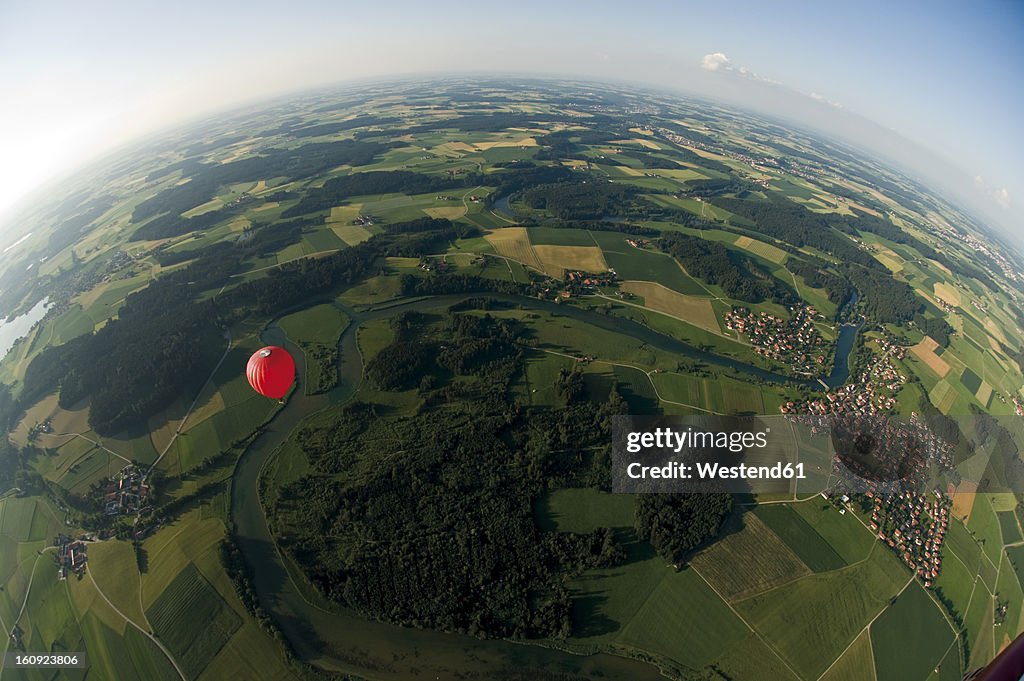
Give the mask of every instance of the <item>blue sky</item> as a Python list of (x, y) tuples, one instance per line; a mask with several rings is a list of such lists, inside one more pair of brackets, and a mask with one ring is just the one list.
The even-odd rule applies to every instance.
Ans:
[[(813, 93), (823, 112), (818, 126), (829, 127), (828, 101), (891, 129), (952, 161), (964, 172), (947, 174), (978, 210), (1013, 230), (1024, 231), (1013, 211), (1024, 203), (1024, 175), (1018, 157), (1024, 143), (1019, 121), (1024, 110), (1024, 2), (817, 3), (805, 2), (654, 3), (548, 2), (507, 3), (329, 2), (28, 3), (0, 5), (0, 85), (7, 101), (0, 109), (0, 145), (7, 161), (0, 168), (0, 213), (33, 187), (106, 150), (158, 128), (239, 103), (295, 89), (361, 77), (457, 70), (571, 74), (638, 81), (735, 99), (785, 116), (802, 107)], [(718, 69), (700, 68), (705, 56), (723, 54), (707, 63)]]

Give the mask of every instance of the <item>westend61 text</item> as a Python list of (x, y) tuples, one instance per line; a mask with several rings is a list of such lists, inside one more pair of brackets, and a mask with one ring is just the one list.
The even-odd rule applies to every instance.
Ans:
[(697, 462), (693, 464), (686, 464), (678, 462), (671, 462), (663, 466), (645, 466), (637, 461), (628, 465), (626, 474), (632, 479), (694, 479), (711, 480), (742, 479), (749, 480), (768, 479), (777, 480), (806, 479), (803, 463), (778, 463), (772, 466), (754, 466), (741, 463), (735, 466), (723, 466), (715, 462)]

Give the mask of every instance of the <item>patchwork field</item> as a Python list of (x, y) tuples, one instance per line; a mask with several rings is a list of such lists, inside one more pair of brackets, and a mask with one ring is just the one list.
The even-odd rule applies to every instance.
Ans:
[(843, 568), (847, 564), (825, 539), (799, 514), (788, 505), (760, 505), (753, 512), (785, 542), (802, 561), (814, 572), (823, 572)]
[(951, 285), (943, 282), (938, 282), (934, 284), (934, 292), (936, 297), (952, 305), (957, 307), (961, 305), (961, 293), (958, 289)]
[[(666, 573), (636, 614), (616, 638), (617, 643), (648, 651), (656, 651), (697, 670), (711, 662), (745, 637), (748, 631), (742, 622), (712, 590), (695, 569)], [(694, 622), (702, 622), (703, 626), (692, 626)]]
[(508, 227), (490, 231), (485, 237), (498, 254), (519, 262), (538, 271), (544, 271), (544, 264), (535, 252), (528, 235), (526, 227)]
[(811, 574), (810, 570), (778, 536), (754, 514), (746, 513), (741, 516), (734, 516), (726, 527), (724, 537), (694, 558), (691, 564), (726, 600), (734, 601), (753, 596), (798, 578)]
[(430, 217), (440, 219), (447, 219), (454, 220), (466, 215), (468, 209), (464, 206), (442, 206), (440, 207), (432, 207), (423, 209), (426, 214)]
[(888, 602), (911, 578), (902, 569), (896, 557), (882, 547), (875, 547), (866, 560), (842, 570), (814, 574), (735, 604), (738, 610), (780, 653), (805, 678), (816, 679), (841, 652), (857, 637), (870, 620), (887, 606)]
[(219, 595), (216, 591), (191, 563), (187, 568), (180, 572), (147, 610), (147, 616), (157, 634), (178, 660), (184, 671), (192, 678), (197, 677), (241, 626), (241, 619)]
[(735, 245), (754, 254), (762, 257), (777, 264), (783, 263), (787, 255), (785, 251), (775, 246), (752, 238), (747, 236), (740, 236), (734, 241)]
[(659, 283), (646, 281), (627, 281), (620, 286), (622, 291), (643, 297), (645, 307), (679, 318), (697, 326), (719, 334), (721, 329), (710, 299), (680, 293)]
[(654, 281), (682, 294), (701, 296), (708, 296), (708, 291), (695, 280), (687, 274), (675, 259), (666, 255), (643, 249), (633, 248), (626, 243), (627, 235), (611, 232), (593, 232), (592, 236), (602, 248), (608, 266), (616, 270), (619, 280)]
[(935, 407), (944, 414), (949, 414), (950, 410), (955, 402), (957, 397), (957, 393), (955, 387), (947, 380), (940, 380), (932, 389), (929, 393), (929, 398)]
[(911, 347), (910, 352), (941, 378), (945, 377), (950, 371), (950, 365), (935, 353), (938, 343), (929, 337), (927, 335), (922, 341)]
[(608, 266), (604, 259), (601, 249), (595, 246), (575, 246), (541, 245), (536, 244), (532, 246), (534, 252), (543, 265), (543, 269), (552, 276), (560, 278), (565, 270), (577, 270), (589, 273), (602, 273), (608, 271)]

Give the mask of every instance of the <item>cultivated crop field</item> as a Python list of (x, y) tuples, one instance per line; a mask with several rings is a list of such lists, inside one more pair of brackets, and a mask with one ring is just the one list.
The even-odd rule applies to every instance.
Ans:
[[(193, 565), (179, 573), (147, 610), (147, 616), (155, 631), (176, 656), (182, 667), (191, 678), (197, 677), (241, 625), (241, 619), (223, 600)], [(203, 622), (203, 627), (196, 626), (196, 622)]]
[(620, 287), (623, 291), (643, 297), (644, 307), (675, 317), (679, 317), (692, 324), (716, 333), (721, 332), (717, 316), (708, 298), (682, 294), (666, 287), (660, 283), (643, 281), (628, 281)]
[[(786, 544), (754, 514), (747, 513), (733, 518), (725, 531), (725, 537), (697, 556), (692, 563), (694, 567), (715, 589), (718, 594), (730, 601), (740, 600), (764, 592), (788, 582), (810, 574), (810, 570)], [(737, 565), (744, 565), (743, 569), (737, 569)]]

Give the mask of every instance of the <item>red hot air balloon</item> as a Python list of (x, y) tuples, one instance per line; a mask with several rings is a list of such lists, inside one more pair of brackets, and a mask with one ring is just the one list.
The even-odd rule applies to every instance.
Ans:
[(248, 361), (246, 371), (248, 381), (255, 391), (267, 397), (280, 400), (287, 394), (295, 379), (295, 364), (293, 358), (285, 349), (275, 346), (267, 346), (254, 353)]

